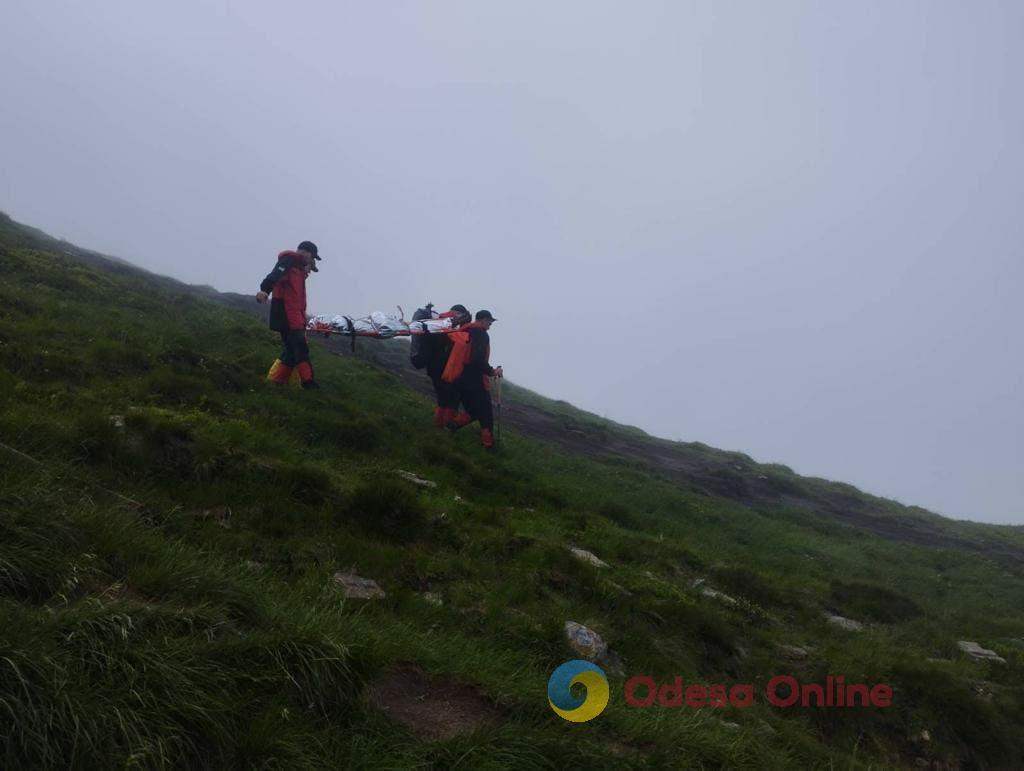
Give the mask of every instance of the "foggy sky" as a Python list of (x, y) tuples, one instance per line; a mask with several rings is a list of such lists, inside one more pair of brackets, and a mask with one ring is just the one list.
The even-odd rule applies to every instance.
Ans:
[(314, 239), (325, 258), (310, 284), (310, 311), (356, 314), (431, 301), (493, 310), (492, 357), (515, 382), (657, 435), (733, 449), (961, 518), (1024, 524), (1024, 300), (1024, 151), (1021, 147), (1024, 4), (1017, 2), (479, 2), (49, 2), (6, 0), (0, 7), (0, 210), (50, 233), (190, 282), (254, 293), (280, 250)]

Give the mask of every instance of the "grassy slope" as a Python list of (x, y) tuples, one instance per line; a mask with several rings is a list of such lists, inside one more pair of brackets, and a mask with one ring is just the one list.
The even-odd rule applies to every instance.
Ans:
[[(671, 483), (638, 464), (582, 458), (511, 433), (500, 456), (484, 456), (469, 435), (452, 438), (429, 428), (427, 402), (372, 363), (315, 352), (323, 393), (270, 390), (260, 381), (278, 346), (261, 322), (187, 287), (98, 259), (0, 218), (0, 441), (30, 457), (0, 453), (0, 753), (3, 766), (184, 763), (386, 767), (642, 765), (857, 767), (906, 764), (921, 756), (978, 767), (1008, 765), (1024, 755), (1024, 577), (977, 554), (889, 542), (786, 505), (748, 507)], [(548, 711), (544, 690), (551, 668), (573, 656), (561, 634), (568, 618), (594, 627), (621, 653), (626, 671), (705, 682), (762, 682), (780, 672), (895, 683), (897, 704), (889, 711), (777, 710), (762, 704), (735, 712), (634, 710), (624, 706), (617, 678), (607, 714), (584, 726), (565, 724)], [(448, 741), (420, 742), (364, 705), (365, 683), (398, 661), (474, 682), (507, 719), (493, 729)], [(374, 604), (343, 602), (329, 582), (334, 570), (352, 568), (381, 582), (389, 598)], [(1006, 656), (1007, 666), (967, 662), (954, 651), (957, 639), (974, 639)], [(872, 623), (868, 630), (851, 636), (823, 623), (825, 608)], [(606, 572), (578, 563), (565, 550), (570, 542), (590, 549), (612, 565)], [(726, 607), (690, 587), (699, 576), (742, 601)], [(401, 467), (439, 483), (423, 492), (393, 477)], [(779, 643), (814, 647), (804, 663), (780, 660)], [(418, 596), (428, 589), (445, 597), (439, 609)], [(1020, 539), (1012, 529), (986, 529), (992, 538)], [(926, 728), (931, 742), (913, 739)]]

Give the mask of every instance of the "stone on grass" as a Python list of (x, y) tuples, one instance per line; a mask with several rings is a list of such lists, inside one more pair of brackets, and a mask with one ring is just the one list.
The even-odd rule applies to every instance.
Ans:
[(589, 551), (575, 547), (569, 547), (570, 552), (579, 560), (599, 568), (609, 568), (608, 564)]
[(703, 596), (714, 599), (729, 605), (737, 605), (737, 600), (726, 594), (706, 584), (706, 579), (700, 578), (695, 580), (692, 584), (693, 588), (698, 588)]
[(566, 621), (565, 630), (570, 647), (581, 657), (601, 665), (609, 674), (620, 675), (624, 674), (624, 667), (621, 659), (596, 632), (583, 625), (573, 621)]
[(608, 650), (608, 646), (598, 633), (579, 623), (568, 620), (565, 624), (565, 632), (571, 648), (583, 658), (594, 661), (605, 655)]
[(429, 480), (423, 479), (411, 472), (399, 469), (395, 471), (396, 475), (415, 485), (426, 488), (437, 488), (437, 483)]
[(386, 598), (386, 594), (376, 582), (351, 573), (336, 572), (332, 578), (341, 588), (346, 598), (353, 599), (377, 600)]
[(825, 617), (828, 623), (841, 629), (848, 631), (860, 631), (864, 629), (864, 625), (860, 622), (837, 615), (825, 613)]
[(982, 647), (977, 642), (967, 641), (958, 641), (958, 645), (959, 649), (975, 660), (979, 660), (994, 661), (1002, 664), (1006, 664), (1006, 660), (993, 651)]
[(808, 650), (804, 647), (800, 646), (788, 645), (778, 645), (778, 649), (783, 656), (784, 657), (790, 660), (802, 660), (807, 658), (808, 654)]

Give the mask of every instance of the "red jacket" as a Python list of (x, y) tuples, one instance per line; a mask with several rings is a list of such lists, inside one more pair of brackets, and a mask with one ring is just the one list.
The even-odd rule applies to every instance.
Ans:
[(261, 284), (261, 290), (272, 294), (270, 317), (270, 328), (277, 331), (284, 331), (304, 330), (306, 326), (306, 283), (305, 262), (295, 251), (284, 251), (279, 254), (277, 264)]

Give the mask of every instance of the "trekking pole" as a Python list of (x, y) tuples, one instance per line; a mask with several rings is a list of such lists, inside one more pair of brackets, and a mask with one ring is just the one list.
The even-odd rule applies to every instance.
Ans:
[(500, 442), (501, 428), (501, 418), (502, 396), (502, 377), (497, 377), (497, 403), (496, 426), (495, 443), (496, 445)]

